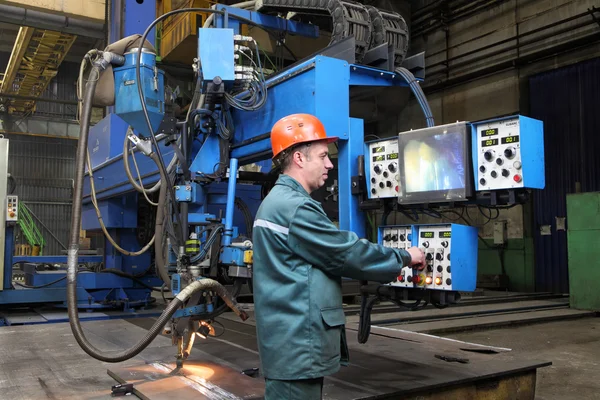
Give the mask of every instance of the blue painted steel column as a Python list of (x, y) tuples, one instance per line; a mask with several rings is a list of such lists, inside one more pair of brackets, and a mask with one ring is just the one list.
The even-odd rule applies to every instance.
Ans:
[(223, 244), (227, 246), (231, 244), (233, 231), (232, 231), (234, 212), (234, 205), (236, 193), (235, 192), (236, 188), (238, 164), (238, 159), (234, 158), (230, 158), (229, 175), (226, 210), (225, 223), (225, 231), (223, 240)]
[(5, 245), (4, 264), (3, 290), (12, 289), (12, 271), (14, 248), (14, 226), (7, 226), (5, 232)]
[(350, 118), (350, 133), (347, 140), (339, 140), (339, 146), (338, 161), (339, 219), (340, 229), (352, 231), (362, 238), (366, 237), (365, 226), (365, 218), (363, 213), (359, 207), (359, 200), (358, 196), (352, 194), (351, 177), (358, 175), (358, 164), (357, 160), (358, 156), (363, 154), (364, 136), (363, 119)]
[[(156, 0), (143, 0), (141, 3), (136, 0), (120, 0), (125, 3), (123, 23), (123, 33), (124, 37), (136, 34), (142, 35), (147, 28), (156, 18)], [(155, 28), (153, 28), (146, 39), (155, 47)]]

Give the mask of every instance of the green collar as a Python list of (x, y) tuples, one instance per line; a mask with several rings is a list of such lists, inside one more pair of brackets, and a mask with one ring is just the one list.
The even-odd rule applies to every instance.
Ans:
[(284, 185), (289, 187), (293, 189), (308, 197), (311, 197), (308, 193), (300, 183), (296, 180), (290, 176), (285, 174), (281, 174), (278, 179), (276, 183), (276, 185)]

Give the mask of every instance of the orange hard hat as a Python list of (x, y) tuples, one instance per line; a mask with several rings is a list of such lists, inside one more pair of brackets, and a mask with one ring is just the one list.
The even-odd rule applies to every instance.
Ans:
[(299, 113), (286, 116), (275, 123), (271, 131), (271, 139), (273, 158), (277, 157), (281, 152), (290, 148), (298, 144), (316, 141), (324, 140), (328, 143), (337, 141), (339, 137), (327, 137), (324, 126), (318, 118), (312, 115)]

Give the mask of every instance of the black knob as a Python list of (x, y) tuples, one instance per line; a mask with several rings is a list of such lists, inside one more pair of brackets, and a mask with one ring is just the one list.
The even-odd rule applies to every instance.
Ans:
[(442, 259), (444, 258), (442, 253), (437, 253), (436, 256), (436, 260), (440, 261), (444, 260)]
[(451, 273), (451, 268), (452, 267), (448, 266), (447, 265), (446, 270), (448, 273)]
[(389, 175), (387, 171), (384, 171), (383, 174), (383, 175), (386, 179)]
[(391, 172), (395, 172), (397, 168), (396, 167), (396, 163), (393, 163), (389, 164), (388, 168)]
[(503, 159), (499, 158), (497, 158), (496, 161), (497, 165), (502, 165), (504, 163)]
[(487, 161), (491, 161), (493, 157), (494, 156), (492, 151), (489, 150), (484, 153), (484, 157)]
[(503, 169), (502, 171), (502, 175), (503, 177), (507, 177), (511, 174), (510, 173), (507, 169)]
[(486, 180), (483, 178), (481, 178), (480, 181), (479, 181), (482, 186), (485, 186), (486, 184)]
[(441, 244), (444, 248), (448, 247), (448, 241), (442, 241)]
[(390, 241), (391, 237), (391, 236), (392, 235), (388, 234), (384, 236), (384, 241)]
[(491, 178), (496, 178), (498, 174), (497, 173), (496, 171), (492, 171), (490, 175), (493, 177)]
[(393, 235), (391, 238), (392, 241), (396, 241), (398, 240), (398, 236), (397, 235)]
[(450, 253), (448, 253), (447, 256), (447, 260), (450, 260)]
[(375, 194), (376, 193), (376, 189), (374, 188), (372, 188), (371, 191), (372, 194)]
[(486, 167), (482, 165), (479, 169), (481, 173), (485, 173), (486, 169)]
[(433, 270), (433, 268), (431, 265), (427, 267), (427, 271), (430, 272), (434, 271)]
[(386, 184), (387, 187), (392, 187), (392, 182), (391, 181), (387, 181)]
[(400, 236), (400, 241), (405, 241), (406, 239), (406, 235), (402, 234)]
[(371, 178), (371, 181), (374, 185), (376, 182), (376, 178), (372, 177), (374, 178)]
[(427, 253), (426, 256), (426, 260), (431, 261), (433, 258), (433, 254), (431, 253)]
[(430, 242), (426, 241), (423, 243), (423, 247), (428, 248), (429, 247), (429, 243)]
[(509, 147), (504, 150), (504, 156), (510, 159), (514, 157), (515, 156), (515, 152), (513, 148)]
[(450, 278), (447, 278), (446, 280), (446, 284), (449, 285), (451, 285), (452, 282)]
[(381, 167), (379, 165), (375, 165), (374, 167), (374, 171), (378, 174), (381, 173)]
[(385, 184), (382, 182), (380, 182), (379, 185), (379, 187), (383, 189), (384, 187), (385, 189)]
[(438, 265), (437, 270), (439, 272), (443, 272), (443, 267), (442, 265)]
[(406, 282), (410, 282), (408, 283), (412, 282), (412, 276), (408, 276), (406, 280), (408, 281)]

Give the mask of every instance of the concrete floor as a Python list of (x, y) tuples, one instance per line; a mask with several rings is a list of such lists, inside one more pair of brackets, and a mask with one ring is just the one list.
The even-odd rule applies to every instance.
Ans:
[(570, 399), (585, 400), (600, 399), (600, 330), (600, 318), (584, 318), (575, 320), (552, 322), (527, 326), (443, 335), (450, 338), (488, 345), (511, 348), (512, 352), (502, 354), (502, 357), (508, 359), (530, 355), (536, 359), (551, 361), (553, 366), (538, 369), (536, 400), (563, 400)]

